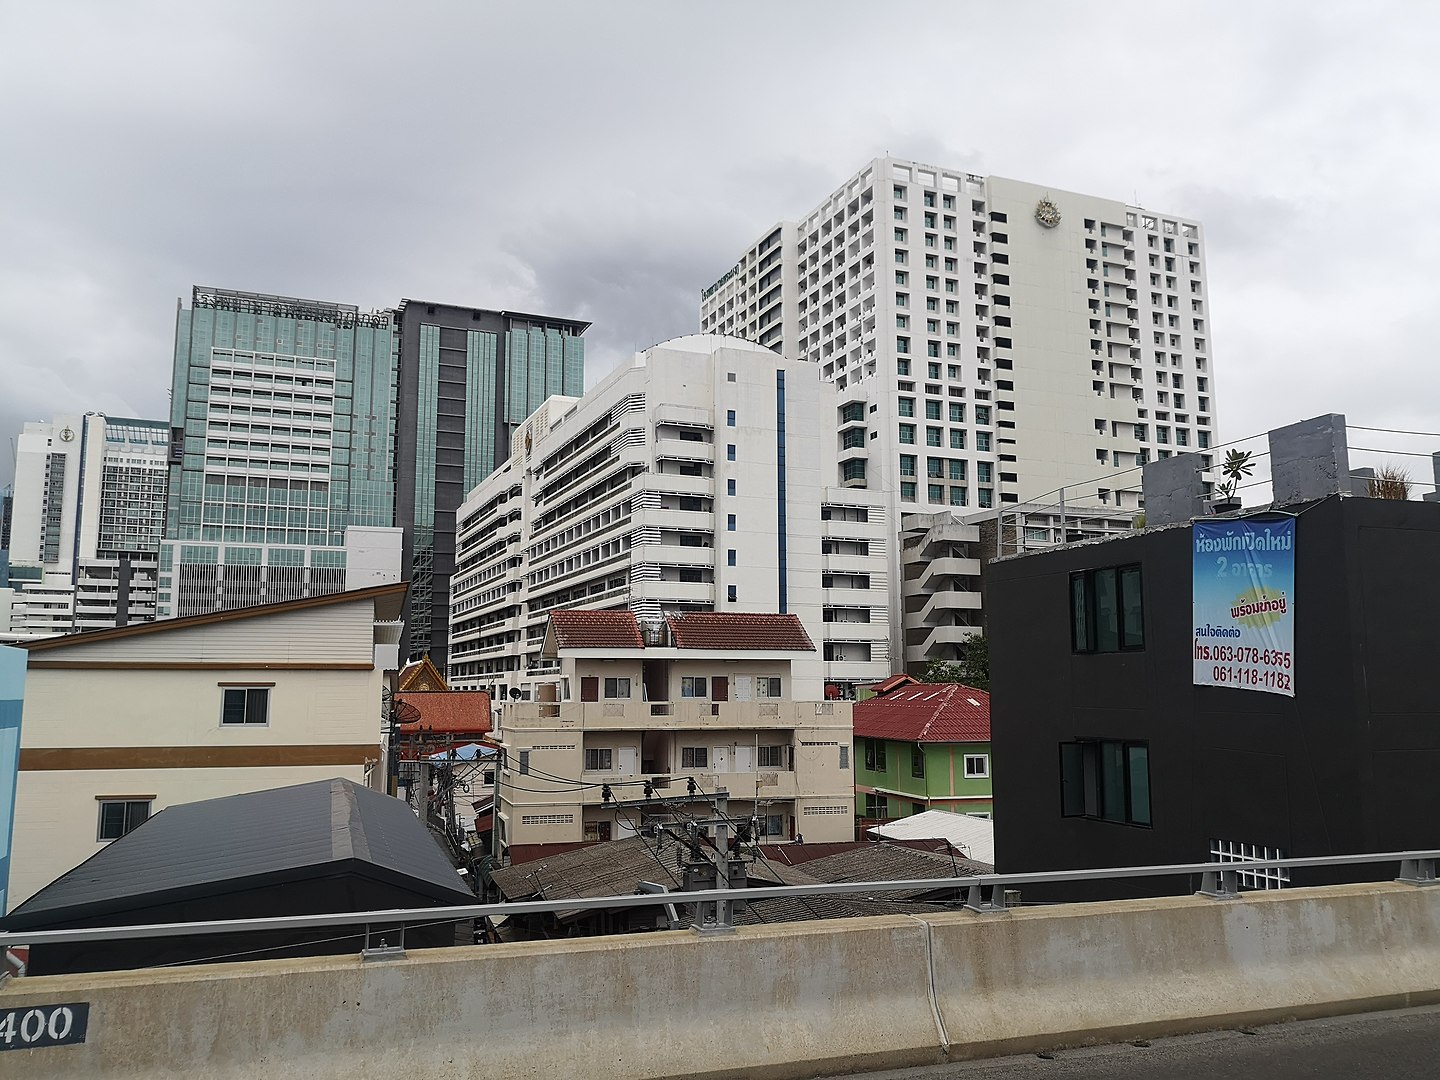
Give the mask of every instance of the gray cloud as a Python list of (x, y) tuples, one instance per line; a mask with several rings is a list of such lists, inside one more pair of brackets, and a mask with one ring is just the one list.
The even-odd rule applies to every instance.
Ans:
[(1041, 1), (985, 11), (967, 5), (834, 3), (691, 5), (655, 2), (305, 3), (270, 1), (225, 10), (180, 3), (5, 4), (0, 66), (6, 168), (0, 181), (0, 435), (65, 408), (165, 415), (176, 298), (200, 282), (387, 307), (407, 295), (591, 318), (592, 379), (634, 348), (695, 328), (698, 293), (774, 220), (801, 214), (867, 159), (881, 151), (1130, 200), (1200, 218), (1207, 227), (1221, 436), (1233, 437), (1334, 408), (1372, 424), (1439, 430), (1431, 336), (1438, 223), (1430, 212), (1440, 141), (1440, 89), (1427, 48), (1440, 26), (1440, 10), (1416, 4), (1110, 5), (1102, 21), (1087, 6)]

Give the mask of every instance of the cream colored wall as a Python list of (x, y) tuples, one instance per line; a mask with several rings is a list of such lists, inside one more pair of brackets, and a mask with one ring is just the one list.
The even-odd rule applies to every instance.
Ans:
[[(9, 893), (12, 909), (49, 883), (81, 863), (106, 846), (98, 840), (98, 796), (153, 796), (152, 815), (171, 805), (340, 777), (363, 783), (364, 766), (329, 766), (217, 769), (171, 769), (20, 772), (18, 781)], [(217, 835), (213, 843), (223, 847), (226, 837)]]
[[(208, 746), (378, 743), (383, 673), (377, 670), (314, 671), (194, 669), (162, 671), (97, 669), (55, 670), (33, 668), (28, 671), (22, 748), (109, 746)], [(268, 726), (220, 727), (222, 683), (272, 684)]]

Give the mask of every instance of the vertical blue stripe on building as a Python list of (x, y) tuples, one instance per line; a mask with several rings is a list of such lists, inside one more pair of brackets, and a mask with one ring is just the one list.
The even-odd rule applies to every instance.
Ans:
[(8, 879), (13, 836), (13, 827), (21, 733), (21, 716), (28, 657), (23, 649), (0, 646), (0, 914), (8, 910)]
[(776, 425), (777, 469), (777, 527), (778, 549), (778, 612), (788, 613), (787, 550), (787, 501), (785, 376), (784, 370), (777, 370)]

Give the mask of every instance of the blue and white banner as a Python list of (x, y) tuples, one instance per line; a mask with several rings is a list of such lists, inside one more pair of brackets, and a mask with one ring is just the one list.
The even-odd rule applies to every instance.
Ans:
[(1294, 696), (1295, 519), (1261, 521), (1237, 520), (1193, 525), (1192, 615), (1194, 627), (1193, 656), (1193, 683)]

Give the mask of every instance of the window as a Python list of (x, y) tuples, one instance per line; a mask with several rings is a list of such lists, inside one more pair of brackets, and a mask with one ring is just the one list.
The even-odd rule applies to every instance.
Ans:
[(1071, 601), (1072, 647), (1075, 653), (1104, 653), (1144, 647), (1142, 576), (1139, 565), (1092, 570), (1070, 575)]
[(940, 427), (926, 427), (926, 433), (927, 445), (933, 447), (938, 447), (942, 446), (942, 430)]
[(941, 420), (942, 402), (928, 399), (925, 403), (925, 415), (928, 420)]
[(899, 442), (902, 444), (914, 444), (916, 440), (916, 429), (914, 424), (899, 424)]
[(682, 769), (703, 769), (708, 767), (708, 747), (682, 747)]
[(964, 777), (969, 778), (989, 778), (989, 755), (964, 755)]
[(737, 553), (736, 549), (727, 549), (727, 565), (732, 566), (737, 566)]
[(270, 686), (256, 686), (236, 687), (232, 686), (223, 688), (221, 726), (264, 726), (268, 724), (268, 699), (270, 690)]
[(1084, 740), (1060, 744), (1062, 801), (1062, 816), (1081, 817), (1147, 827), (1152, 824), (1148, 759), (1148, 743), (1101, 740)]
[(137, 827), (149, 818), (154, 795), (141, 798), (98, 798), (98, 811), (97, 841), (104, 842), (120, 838)]
[(726, 452), (727, 460), (732, 461), (736, 461), (736, 444), (727, 444)]
[(733, 410), (727, 410), (726, 419), (727, 426), (732, 427), (736, 427), (736, 411), (732, 409)]
[(912, 777), (921, 778), (925, 777), (925, 762), (923, 748), (918, 744), (912, 744), (911, 749), (911, 771)]
[(915, 416), (915, 398), (902, 397), (898, 399), (898, 405), (899, 415), (909, 417)]
[(902, 501), (914, 502), (917, 498), (917, 486), (916, 482), (910, 481), (902, 481), (900, 485)]
[(585, 749), (584, 770), (588, 772), (607, 772), (612, 771), (613, 752), (610, 748), (597, 749)]
[(786, 769), (786, 753), (787, 747), (783, 745), (774, 745), (772, 746), (759, 746), (758, 751), (758, 767), (763, 768)]
[(686, 676), (682, 678), (681, 698), (708, 698), (708, 688), (707, 677)]
[(731, 496), (735, 496), (737, 492), (737, 481), (733, 478), (729, 478), (727, 481), (727, 495)]
[(631, 697), (631, 680), (627, 677), (605, 677), (603, 684), (603, 696), (608, 699), (627, 699)]
[(780, 698), (782, 694), (782, 681), (780, 677), (766, 677), (762, 676), (755, 679), (755, 690), (757, 698)]
[(865, 814), (867, 818), (881, 819), (887, 817), (888, 809), (886, 796), (876, 793), (866, 793)]
[(738, 589), (736, 585), (732, 584), (727, 586), (727, 601), (732, 602), (736, 602), (738, 598)]
[(735, 514), (727, 514), (727, 531), (736, 531), (737, 525), (737, 519)]
[(865, 739), (864, 756), (865, 768), (870, 771), (883, 772), (887, 770), (886, 749), (887, 745), (885, 741), (876, 739)]

